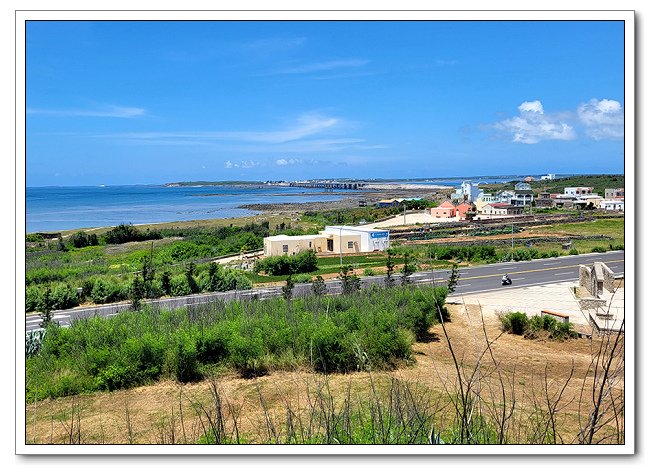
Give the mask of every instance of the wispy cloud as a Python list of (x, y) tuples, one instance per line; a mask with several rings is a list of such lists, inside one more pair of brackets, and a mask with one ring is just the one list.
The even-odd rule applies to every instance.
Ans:
[(303, 37), (274, 37), (270, 38), (264, 38), (244, 43), (240, 45), (241, 48), (249, 51), (264, 52), (281, 51), (294, 49), (304, 44), (307, 38)]
[(366, 65), (371, 61), (364, 59), (345, 59), (343, 60), (333, 60), (321, 62), (310, 63), (279, 69), (272, 72), (272, 74), (304, 74), (353, 68), (358, 68)]
[(233, 142), (279, 144), (295, 141), (330, 131), (344, 122), (340, 118), (323, 116), (318, 114), (310, 113), (301, 115), (289, 126), (282, 129), (271, 131), (206, 131), (184, 132), (131, 132), (115, 134), (96, 135), (97, 138), (112, 138), (128, 140), (149, 141), (171, 140), (175, 141), (190, 140), (195, 141), (200, 140), (216, 142)]
[(235, 168), (239, 168), (248, 169), (260, 166), (260, 162), (249, 160), (242, 160), (238, 162), (233, 162), (229, 160), (225, 162), (224, 163), (224, 167), (230, 169)]
[(278, 166), (287, 166), (298, 165), (303, 163), (301, 159), (277, 159), (274, 163)]
[(572, 140), (576, 138), (575, 129), (558, 115), (551, 115), (545, 114), (543, 106), (539, 100), (529, 102), (524, 102), (518, 107), (519, 115), (499, 122), (493, 125), (494, 128), (505, 132), (512, 137), (513, 142), (528, 144), (535, 144), (541, 141), (548, 140)]
[(101, 117), (124, 118), (132, 118), (144, 116), (146, 111), (142, 108), (131, 107), (113, 106), (111, 105), (93, 109), (49, 109), (29, 108), (25, 109), (27, 114), (36, 115), (49, 115), (58, 116), (81, 117)]
[(577, 109), (578, 117), (580, 121), (586, 128), (586, 133), (592, 138), (597, 140), (604, 139), (619, 139), (624, 137), (624, 114), (622, 106), (618, 101), (606, 99), (600, 100), (593, 98), (589, 102), (580, 104)]

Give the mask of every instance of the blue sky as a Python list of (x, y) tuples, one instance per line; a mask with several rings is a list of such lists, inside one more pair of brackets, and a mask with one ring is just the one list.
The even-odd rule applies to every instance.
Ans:
[(26, 42), (26, 178), (27, 186), (159, 183), (184, 180), (267, 180), (336, 177), (367, 178), (560, 173), (623, 173), (624, 48), (624, 22), (571, 21), (363, 22), (273, 22), (43, 22), (28, 22)]

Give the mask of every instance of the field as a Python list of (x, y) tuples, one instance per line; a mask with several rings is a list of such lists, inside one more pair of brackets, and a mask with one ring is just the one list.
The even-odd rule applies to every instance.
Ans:
[[(87, 444), (258, 443), (274, 444), (297, 443), (506, 443), (531, 444), (620, 443), (624, 441), (624, 416), (622, 410), (622, 381), (618, 372), (612, 371), (606, 382), (612, 384), (612, 404), (603, 405), (593, 431), (588, 421), (593, 412), (592, 393), (603, 381), (593, 377), (593, 358), (604, 353), (599, 349), (613, 346), (601, 347), (601, 338), (560, 341), (533, 339), (502, 333), (495, 315), (482, 312), (479, 306), (452, 305), (450, 322), (433, 326), (422, 340), (413, 344), (413, 362), (386, 371), (371, 365), (345, 374), (325, 374), (304, 369), (278, 370), (254, 379), (241, 378), (235, 371), (224, 372), (200, 382), (181, 384), (169, 379), (138, 388), (36, 401), (26, 407), (26, 442), (31, 443)], [(612, 359), (620, 366), (620, 356), (617, 352)]]

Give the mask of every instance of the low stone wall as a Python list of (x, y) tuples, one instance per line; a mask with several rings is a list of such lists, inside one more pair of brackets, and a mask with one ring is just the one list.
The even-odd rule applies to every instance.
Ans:
[(607, 302), (605, 300), (597, 298), (583, 298), (578, 300), (579, 305), (582, 310), (586, 310), (595, 309), (601, 308), (605, 306)]

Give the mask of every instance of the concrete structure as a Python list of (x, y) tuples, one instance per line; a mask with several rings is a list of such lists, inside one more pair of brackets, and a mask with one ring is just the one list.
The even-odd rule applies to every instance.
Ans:
[[(320, 233), (335, 238), (340, 235), (348, 237), (342, 243), (343, 248), (349, 252), (369, 252), (386, 250), (390, 245), (390, 236), (389, 231), (380, 229), (371, 229), (373, 230), (350, 226), (328, 226)], [(352, 240), (351, 237), (358, 237), (359, 246), (359, 250), (355, 251), (351, 250), (356, 240)]]
[(384, 199), (377, 202), (376, 206), (381, 208), (398, 206), (400, 202), (400, 200), (396, 199)]
[(612, 189), (613, 188), (607, 189), (607, 187), (604, 191), (604, 198), (607, 200), (624, 200), (624, 188)]
[(455, 213), (456, 208), (450, 200), (446, 200), (437, 207), (430, 210), (431, 216), (438, 218), (450, 218), (456, 216), (456, 211)]
[(540, 192), (534, 200), (535, 207), (542, 208), (550, 208), (555, 207), (555, 201), (551, 198), (551, 194), (546, 192)]
[(564, 190), (564, 194), (566, 195), (575, 196), (588, 195), (593, 194), (593, 187), (565, 187)]
[(532, 191), (522, 190), (516, 190), (513, 197), (510, 200), (510, 204), (517, 206), (527, 206), (532, 205), (534, 196)]
[(612, 211), (624, 211), (624, 201), (618, 200), (601, 200), (599, 206), (599, 208)]
[(479, 196), (482, 192), (482, 190), (478, 188), (478, 183), (475, 184), (470, 181), (463, 181), (460, 188), (456, 189), (456, 192), (451, 195), (451, 199), (462, 201), (467, 201), (473, 203)]
[(556, 175), (554, 174), (546, 174), (548, 175), (544, 175), (539, 179), (544, 180), (552, 180), (556, 178)]
[(516, 215), (523, 214), (523, 206), (519, 206), (513, 205), (506, 203), (491, 203), (485, 205), (482, 209), (480, 214), (483, 215), (512, 216)]
[(514, 188), (516, 190), (530, 190), (532, 189), (530, 184), (526, 182), (520, 182), (516, 184)]
[(389, 247), (389, 231), (377, 229), (364, 229), (351, 226), (327, 226), (324, 231), (313, 235), (291, 236), (284, 235), (270, 236), (264, 239), (264, 256), (292, 255), (311, 249), (318, 253), (346, 254), (363, 252), (382, 251)]

